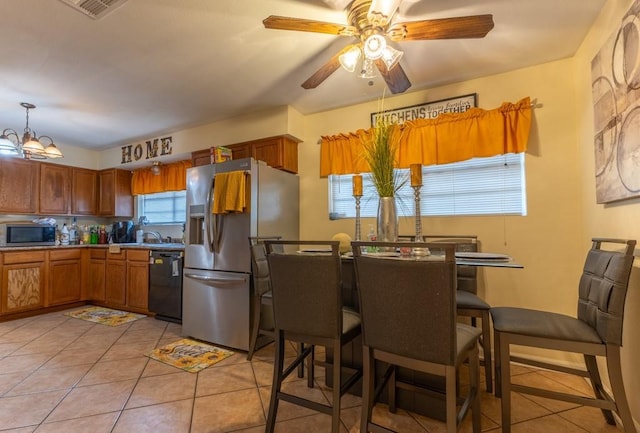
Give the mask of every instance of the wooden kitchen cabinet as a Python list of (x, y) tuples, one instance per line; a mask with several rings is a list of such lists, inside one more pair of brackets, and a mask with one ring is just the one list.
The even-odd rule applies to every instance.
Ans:
[(132, 175), (130, 171), (115, 169), (106, 169), (98, 172), (98, 216), (125, 217), (132, 218), (134, 213), (133, 204), (133, 197), (131, 193), (131, 181)]
[(95, 215), (97, 202), (97, 172), (93, 170), (73, 167), (71, 170), (71, 215)]
[(295, 140), (290, 136), (279, 136), (262, 139), (252, 142), (252, 156), (257, 160), (266, 162), (269, 166), (293, 173), (298, 173), (298, 145), (299, 141)]
[(89, 251), (88, 266), (87, 291), (87, 299), (91, 301), (105, 302), (106, 298), (106, 260), (107, 250), (102, 248), (98, 249), (92, 249)]
[(247, 143), (240, 143), (229, 146), (232, 151), (232, 159), (239, 159), (251, 157), (253, 156), (252, 146), (251, 145), (251, 141)]
[(3, 252), (3, 261), (0, 292), (0, 308), (2, 313), (12, 313), (43, 308), (45, 303), (44, 293), (46, 277), (46, 250), (38, 251)]
[(126, 254), (125, 250), (121, 250), (120, 252), (116, 253), (107, 252), (107, 255), (105, 269), (105, 302), (117, 306), (126, 306), (126, 284), (127, 280), (126, 273)]
[[(232, 150), (232, 157), (234, 160), (251, 157), (257, 160), (266, 162), (269, 166), (289, 172), (294, 173), (298, 173), (298, 143), (301, 141), (290, 135), (282, 135), (245, 142), (228, 145), (227, 147)], [(210, 149), (206, 149), (192, 153), (192, 161), (194, 166), (206, 165), (210, 163)]]
[(79, 301), (81, 300), (82, 284), (82, 250), (79, 248), (65, 248), (58, 250), (49, 250), (49, 266), (47, 296), (48, 305), (50, 306)]
[(192, 164), (194, 167), (198, 166), (207, 165), (211, 164), (211, 149), (204, 149), (198, 151), (192, 152), (191, 156)]
[(142, 312), (148, 312), (149, 272), (149, 250), (127, 250), (127, 306), (132, 309), (138, 310)]
[(69, 214), (70, 210), (71, 182), (71, 171), (70, 167), (55, 164), (41, 163), (40, 168), (39, 207), (39, 213), (47, 215), (64, 215)]
[(38, 212), (39, 191), (40, 181), (40, 163), (32, 161), (13, 158), (0, 158), (0, 213), (15, 214), (34, 214)]

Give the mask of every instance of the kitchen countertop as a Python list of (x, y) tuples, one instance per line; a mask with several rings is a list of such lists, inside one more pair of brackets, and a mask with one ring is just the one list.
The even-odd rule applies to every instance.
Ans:
[[(82, 245), (48, 246), (0, 246), (0, 252), (8, 252), (30, 250), (46, 250), (57, 249), (80, 248), (100, 248), (109, 249), (110, 244), (80, 244)], [(181, 243), (123, 243), (119, 244), (111, 244), (112, 245), (118, 245), (122, 249), (133, 249), (166, 250), (184, 250), (185, 245)]]

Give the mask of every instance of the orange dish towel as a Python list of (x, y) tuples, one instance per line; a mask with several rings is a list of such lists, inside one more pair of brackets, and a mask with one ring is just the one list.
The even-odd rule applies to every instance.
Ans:
[(243, 171), (233, 171), (235, 172), (220, 173), (215, 175), (214, 194), (212, 214), (226, 214), (232, 212), (243, 212), (246, 207), (246, 180), (247, 174)]

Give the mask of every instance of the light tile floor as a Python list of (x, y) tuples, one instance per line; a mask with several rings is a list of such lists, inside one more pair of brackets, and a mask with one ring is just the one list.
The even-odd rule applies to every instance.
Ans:
[[(59, 312), (29, 318), (0, 323), (0, 432), (23, 433), (165, 433), (263, 432), (271, 387), (273, 344), (257, 352), (252, 362), (246, 361), (246, 353), (238, 353), (196, 374), (185, 372), (146, 357), (151, 349), (173, 342), (181, 337), (180, 325), (147, 318), (116, 327), (111, 327), (71, 318)], [(598, 410), (544, 399), (516, 394), (513, 398), (513, 433), (543, 432), (590, 433), (618, 432), (617, 428), (606, 424)], [(330, 431), (330, 416), (282, 402), (277, 417), (277, 433)], [(376, 420), (402, 433), (435, 433), (445, 431), (443, 423), (400, 410), (392, 416), (383, 405), (377, 405), (374, 414)], [(563, 375), (513, 366), (514, 382), (535, 384), (554, 389), (572, 388), (584, 393), (591, 392), (585, 382)], [(330, 397), (330, 391), (323, 385), (323, 369), (317, 368), (315, 389), (306, 388), (306, 380), (291, 376), (285, 388), (324, 403)], [(484, 431), (500, 432), (500, 400), (482, 391), (482, 423)], [(343, 397), (342, 424), (343, 432), (358, 433), (360, 414), (360, 398), (350, 395)], [(471, 432), (470, 423), (467, 419), (461, 431)], [(290, 355), (296, 354), (292, 345)]]

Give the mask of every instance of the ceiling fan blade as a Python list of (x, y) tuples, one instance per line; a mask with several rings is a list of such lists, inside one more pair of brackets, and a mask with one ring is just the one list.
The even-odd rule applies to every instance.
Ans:
[(269, 29), (290, 30), (311, 32), (322, 33), (345, 36), (352, 36), (357, 34), (357, 29), (352, 26), (344, 24), (338, 24), (299, 18), (276, 16), (273, 15), (263, 20), (264, 27)]
[(385, 63), (380, 59), (378, 59), (374, 62), (377, 68), (389, 88), (393, 94), (402, 93), (412, 86), (403, 69), (399, 63), (394, 66), (391, 70), (387, 70)]
[(479, 15), (407, 22), (397, 23), (391, 25), (387, 31), (387, 36), (394, 41), (422, 40), (443, 39), (476, 38), (483, 38), (494, 26), (493, 18), (491, 14)]
[(301, 85), (305, 89), (311, 89), (315, 88), (319, 85), (334, 72), (340, 67), (339, 56), (346, 52), (356, 44), (350, 44), (344, 48), (336, 54), (317, 71), (310, 77)]

